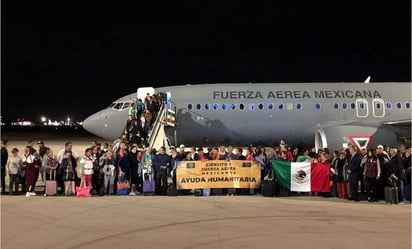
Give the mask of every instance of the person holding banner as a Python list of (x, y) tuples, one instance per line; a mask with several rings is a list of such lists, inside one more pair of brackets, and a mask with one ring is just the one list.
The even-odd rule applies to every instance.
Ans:
[(170, 174), (172, 178), (174, 186), (177, 186), (176, 175), (176, 170), (179, 162), (181, 161), (176, 150), (177, 149), (171, 149), (170, 164)]

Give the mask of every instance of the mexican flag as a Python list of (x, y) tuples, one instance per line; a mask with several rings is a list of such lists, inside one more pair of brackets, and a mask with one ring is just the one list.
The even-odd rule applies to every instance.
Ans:
[(303, 192), (330, 192), (329, 178), (330, 164), (328, 163), (293, 162), (281, 161), (273, 160), (272, 163), (277, 181), (283, 186), (287, 188), (292, 191)]
[(167, 125), (170, 126), (174, 127), (176, 123), (175, 116), (175, 112), (173, 110), (169, 109), (167, 109), (166, 122)]

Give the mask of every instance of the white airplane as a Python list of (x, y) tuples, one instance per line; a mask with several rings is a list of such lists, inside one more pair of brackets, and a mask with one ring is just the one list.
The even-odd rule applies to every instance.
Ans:
[(397, 146), (400, 138), (411, 138), (411, 82), (405, 83), (250, 83), (228, 84), (207, 84), (172, 86), (156, 88), (139, 88), (137, 92), (125, 96), (115, 101), (108, 107), (88, 117), (82, 124), (86, 130), (105, 139), (114, 139), (120, 136), (128, 116), (128, 107), (138, 97), (143, 98), (146, 93), (162, 92), (168, 94), (169, 102), (175, 110), (176, 127), (166, 127), (166, 133), (171, 140), (188, 145), (201, 146), (208, 144), (227, 144), (243, 146), (260, 141), (269, 144), (276, 144), (280, 138), (286, 138), (289, 145), (300, 143), (315, 144), (317, 149), (328, 147), (331, 150), (338, 150), (348, 143), (355, 144), (359, 147), (375, 146), (381, 144)]

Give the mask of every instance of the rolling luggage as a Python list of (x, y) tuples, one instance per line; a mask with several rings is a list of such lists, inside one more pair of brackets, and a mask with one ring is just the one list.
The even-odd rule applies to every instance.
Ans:
[(149, 180), (144, 180), (143, 183), (143, 195), (150, 195), (154, 193), (155, 191), (155, 181)]
[(397, 204), (399, 202), (398, 197), (398, 189), (397, 187), (389, 186), (390, 187), (385, 187), (384, 194), (385, 192), (385, 202), (393, 204)]
[(263, 180), (261, 188), (261, 192), (262, 196), (267, 197), (273, 197), (275, 194), (275, 184), (273, 180)]
[(275, 189), (274, 174), (273, 170), (270, 170), (267, 176), (265, 176), (261, 186), (261, 192), (262, 196), (267, 197), (273, 197), (275, 194)]
[(56, 170), (50, 170), (50, 180), (46, 180), (45, 185), (45, 195), (48, 196), (52, 196), (57, 194), (57, 189), (56, 174)]

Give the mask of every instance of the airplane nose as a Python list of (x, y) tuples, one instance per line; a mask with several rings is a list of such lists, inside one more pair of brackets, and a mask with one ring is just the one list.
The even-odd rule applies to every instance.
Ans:
[(86, 118), (83, 122), (83, 128), (87, 131), (95, 135), (101, 136), (102, 134), (101, 125), (103, 120), (102, 119), (102, 111), (100, 111)]
[(83, 128), (87, 131), (93, 134), (95, 133), (94, 128), (93, 130), (94, 124), (93, 126), (94, 120), (93, 122), (92, 118), (93, 115), (88, 117), (83, 121), (82, 125), (83, 123)]

